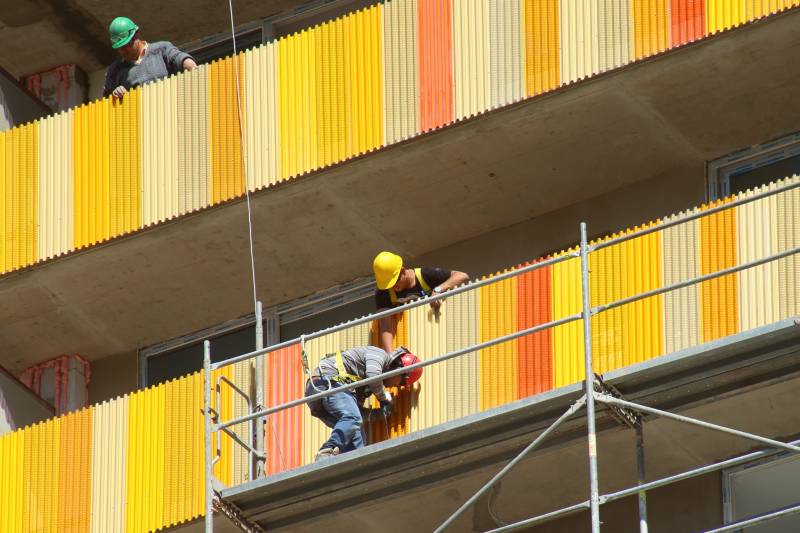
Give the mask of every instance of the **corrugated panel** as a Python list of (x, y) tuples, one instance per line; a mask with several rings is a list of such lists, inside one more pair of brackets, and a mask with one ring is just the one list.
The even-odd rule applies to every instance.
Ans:
[(208, 74), (210, 70), (206, 65), (176, 77), (177, 89), (177, 129), (178, 179), (177, 183), (178, 205), (178, 214), (184, 214), (210, 205), (210, 174), (211, 170), (208, 110), (209, 106), (208, 89), (209, 85)]
[(453, 61), (455, 92), (455, 115), (457, 119), (473, 116), (490, 108), (489, 55), (488, 35), (489, 31), (488, 3), (484, 0), (461, 0), (453, 3), (453, 47), (454, 57)]
[(137, 89), (129, 92), (122, 100), (111, 99), (108, 114), (110, 138), (108, 201), (109, 220), (108, 237), (116, 237), (140, 228), (142, 220), (141, 205), (142, 184), (141, 173), (141, 136), (140, 131), (141, 117), (140, 108), (141, 90)]
[[(665, 352), (670, 353), (699, 344), (698, 285), (694, 285), (664, 293), (664, 332)], [(664, 285), (670, 285), (695, 278), (699, 275), (698, 261), (699, 221), (694, 220), (662, 230), (662, 253)], [(692, 213), (692, 210), (666, 219), (667, 222)]]
[[(583, 331), (581, 321), (576, 321), (553, 328), (553, 386), (558, 387), (584, 380), (584, 360)], [(582, 311), (581, 276), (580, 258), (574, 258), (552, 265), (552, 315), (553, 321)]]
[[(480, 358), (481, 386), (481, 401), (480, 406), (482, 410), (511, 402), (518, 398), (517, 342), (515, 340), (481, 350)], [(479, 291), (480, 337), (481, 342), (517, 331), (517, 278), (512, 278), (481, 287)]]
[(131, 394), (128, 401), (127, 454), (125, 459), (127, 464), (125, 510), (127, 531), (138, 532), (156, 530), (164, 526), (164, 500), (162, 491), (164, 486), (165, 470), (165, 419), (166, 406), (165, 383), (151, 388)]
[(420, 131), (425, 132), (450, 123), (454, 118), (453, 95), (453, 78), (452, 19), (451, 0), (418, 0), (417, 11), (419, 84)]
[(246, 116), (244, 105), (246, 100), (244, 79), (245, 75), (245, 66), (241, 53), (235, 58), (238, 63), (239, 85), (238, 95), (236, 79), (237, 66), (232, 57), (216, 61), (209, 65), (208, 81), (209, 131), (211, 170), (211, 184), (210, 199), (212, 205), (244, 194), (244, 170), (242, 154), (242, 144), (239, 113), (240, 104), (242, 117)]
[(678, 46), (704, 37), (706, 32), (705, 9), (706, 0), (671, 0), (671, 42), (673, 46)]
[(800, 0), (745, 0), (745, 16), (747, 20), (751, 20), (772, 14), (787, 8), (800, 5)]
[(560, 59), (561, 73), (560, 78), (563, 83), (573, 82), (596, 73), (600, 72), (598, 12), (598, 2), (594, 0), (560, 0), (559, 8), (560, 20), (561, 55)]
[(90, 524), (92, 445), (92, 420), (93, 406), (70, 414), (61, 419), (60, 444), (59, 448), (60, 460), (58, 482), (59, 501), (57, 531), (65, 531), (77, 533), (89, 532)]
[(531, 96), (536, 95), (558, 87), (560, 83), (560, 61), (561, 57), (559, 0), (524, 0), (525, 34), (526, 95)]
[[(742, 331), (771, 323), (779, 319), (778, 290), (778, 271), (776, 262), (772, 262), (741, 271), (738, 280), (739, 322)], [(737, 249), (739, 262), (744, 263), (767, 257), (777, 252), (777, 196), (769, 197), (740, 205), (736, 209), (737, 237)], [(777, 185), (773, 183), (769, 186), (762, 187), (739, 194), (738, 197), (751, 197), (758, 192), (763, 192), (769, 188), (773, 188)]]
[[(782, 251), (800, 246), (800, 189), (796, 189), (780, 194), (777, 200), (777, 251)], [(795, 289), (800, 286), (800, 256), (796, 254), (776, 262), (776, 268), (778, 272), (778, 287), (785, 288), (794, 286), (795, 290), (781, 290), (779, 294), (779, 310), (781, 318), (786, 318), (800, 315), (800, 290)], [(796, 176), (778, 183), (784, 184), (800, 181), (800, 177)]]
[(385, 142), (389, 144), (408, 138), (416, 134), (419, 128), (419, 123), (417, 57), (417, 0), (393, 0), (383, 3), (384, 17), (384, 80)]
[(341, 18), (321, 25), (313, 30), (315, 50), (316, 70), (315, 76), (317, 81), (312, 102), (308, 103), (317, 107), (317, 131), (310, 132), (317, 137), (317, 147), (319, 151), (317, 158), (319, 166), (327, 166), (345, 159), (352, 151), (353, 147), (349, 133), (347, 119), (350, 114), (349, 93), (346, 80), (353, 73), (346, 66), (345, 55), (349, 56), (349, 36), (345, 28), (345, 20)]
[(636, 59), (650, 56), (665, 50), (671, 45), (670, 32), (671, 28), (669, 14), (670, 0), (632, 0), (631, 7), (633, 20), (635, 56)]
[[(437, 425), (447, 420), (446, 394), (447, 388), (447, 377), (445, 364), (436, 364), (424, 368), (422, 378), (414, 385), (413, 390), (406, 388), (400, 392), (409, 397), (408, 425), (409, 431), (415, 431)], [(409, 329), (409, 349), (422, 359), (430, 359), (447, 353), (447, 330), (451, 308), (450, 302), (445, 301), (437, 313), (428, 305), (415, 308), (408, 311)]]
[(167, 220), (181, 213), (178, 190), (180, 181), (178, 167), (179, 169), (178, 100), (178, 89), (182, 82), (181, 78), (173, 76), (158, 83), (145, 84), (141, 89), (142, 140), (142, 222), (146, 226)]
[(521, 0), (488, 0), (491, 96), (490, 102), (492, 108), (508, 104), (522, 99), (525, 95), (524, 80), (524, 64), (523, 43), (524, 21), (522, 10)]
[[(701, 283), (699, 289), (702, 306), (701, 323), (701, 341), (706, 342), (739, 332), (738, 320), (737, 283), (738, 275), (735, 273)], [(736, 209), (729, 209), (700, 218), (700, 274), (704, 275), (737, 265)], [(722, 202), (717, 202), (708, 207), (719, 205)]]
[[(238, 485), (250, 481), (249, 464), (250, 459), (247, 450), (237, 443), (232, 443), (233, 464), (232, 485)], [(251, 376), (254, 369), (251, 361), (244, 361), (233, 365), (233, 381), (238, 388), (247, 394), (251, 389)], [(232, 391), (231, 398), (234, 419), (249, 414), (246, 400), (240, 395)], [(247, 423), (242, 423), (230, 428), (245, 442), (252, 441)]]
[[(552, 328), (522, 337), (517, 340), (518, 360), (518, 393), (520, 398), (552, 389)], [(545, 267), (520, 275), (517, 279), (517, 326), (520, 330), (552, 321), (552, 267)]]
[(280, 106), (281, 178), (294, 177), (318, 167), (317, 126), (316, 83), (316, 33), (308, 30), (281, 39), (278, 44), (278, 75)]
[(42, 120), (39, 127), (39, 186), (38, 209), (39, 219), (38, 244), (38, 259), (45, 259), (57, 256), (71, 250), (73, 243), (73, 194), (72, 157), (72, 113), (61, 113)]
[(711, 34), (740, 25), (745, 21), (745, 11), (744, 6), (745, 0), (706, 0), (706, 34)]
[(59, 499), (58, 486), (60, 430), (61, 419), (52, 419), (24, 429), (25, 439), (23, 473), (23, 503), (24, 509), (22, 531), (59, 531), (57, 522)]
[[(301, 455), (301, 445), (303, 441), (303, 413), (309, 409), (304, 404), (272, 415), (268, 418), (265, 430), (266, 464), (266, 474), (272, 474), (298, 467), (303, 463)], [(297, 344), (270, 354), (266, 356), (265, 367), (265, 399), (267, 407), (273, 407), (302, 397), (304, 393), (305, 378), (302, 367), (300, 345)]]
[(0, 437), (0, 481), (0, 531), (9, 532), (23, 531), (24, 500), (25, 442), (26, 433), (22, 431), (15, 431)]
[[(447, 419), (452, 420), (478, 412), (480, 408), (480, 394), (481, 386), (480, 357), (477, 351), (448, 360), (444, 364), (447, 381), (446, 386), (446, 397)], [(477, 291), (470, 291), (448, 298), (445, 303), (447, 306), (446, 315), (447, 353), (478, 343), (478, 306)]]
[(0, 166), (0, 223), (0, 273), (17, 269), (34, 263), (37, 259), (38, 250), (37, 237), (39, 195), (38, 190), (39, 174), (38, 167), (39, 157), (38, 153), (39, 127), (37, 122), (6, 131), (0, 137), (0, 151), (3, 155)]
[(75, 248), (82, 248), (108, 239), (110, 222), (108, 201), (110, 168), (110, 133), (108, 117), (111, 99), (103, 99), (75, 109), (73, 119), (73, 143), (74, 217), (73, 221), (74, 231), (73, 235)]
[(91, 517), (91, 533), (122, 533), (126, 531), (126, 501), (128, 442), (128, 396), (94, 406), (92, 436)]
[(280, 175), (280, 154), (277, 75), (277, 44), (272, 42), (244, 53), (247, 76), (245, 78), (245, 105), (246, 117), (244, 124), (246, 131), (246, 146), (248, 187), (253, 191), (278, 182)]
[[(597, 11), (598, 23), (599, 68), (601, 72), (621, 66), (630, 62), (633, 58), (633, 49), (631, 43), (632, 14), (629, 0), (598, 0), (598, 7)], [(647, 0), (651, 1), (665, 1), (663, 0)], [(667, 23), (665, 17), (663, 22)]]
[[(222, 433), (220, 437), (215, 435), (212, 442), (214, 454), (219, 447), (220, 458), (214, 468), (214, 476), (222, 483), (226, 486), (232, 486), (234, 458), (234, 447), (239, 447), (231, 438)], [(220, 404), (217, 405), (215, 392), (212, 392), (212, 405), (219, 411), (221, 420), (229, 420), (233, 418), (234, 411), (233, 394), (231, 388), (226, 386), (220, 386)], [(228, 366), (221, 369), (213, 371), (212, 376), (213, 381), (212, 390), (216, 390), (216, 385), (220, 377), (223, 376), (229, 380), (233, 381), (234, 377), (234, 370), (232, 366)]]

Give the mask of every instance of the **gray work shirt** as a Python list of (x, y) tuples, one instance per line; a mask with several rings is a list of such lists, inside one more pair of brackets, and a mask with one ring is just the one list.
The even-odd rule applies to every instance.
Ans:
[(157, 80), (182, 71), (184, 60), (192, 56), (180, 50), (171, 43), (166, 41), (148, 43), (146, 52), (140, 63), (131, 63), (118, 58), (107, 70), (103, 95), (108, 97), (119, 85), (129, 89)]
[[(379, 375), (390, 370), (391, 357), (387, 352), (380, 348), (372, 346), (361, 346), (342, 351), (342, 359), (346, 371), (363, 379)], [(338, 374), (335, 357), (331, 355), (322, 359), (318, 367), (321, 376), (330, 378)], [(382, 397), (384, 389), (381, 381), (368, 385), (375, 396)]]

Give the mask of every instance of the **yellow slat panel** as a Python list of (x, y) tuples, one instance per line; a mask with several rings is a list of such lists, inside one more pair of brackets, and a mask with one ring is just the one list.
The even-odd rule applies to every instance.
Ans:
[(208, 88), (209, 84), (208, 75), (210, 69), (206, 66), (202, 66), (177, 78), (177, 115), (178, 203), (178, 215), (197, 210), (210, 204), (210, 174), (211, 170), (208, 109), (209, 105)]
[[(239, 118), (239, 102), (242, 106), (242, 117), (246, 116), (244, 88), (245, 64), (240, 53), (235, 59), (231, 57), (213, 62), (209, 67), (209, 88), (208, 93), (211, 172), (211, 205), (234, 198), (244, 194), (244, 173), (241, 133)], [(237, 94), (236, 74), (238, 61), (239, 91)]]
[(455, 91), (455, 114), (457, 119), (466, 118), (487, 110), (490, 106), (491, 88), (489, 82), (489, 45), (488, 41), (489, 27), (488, 7), (490, 3), (483, 0), (461, 0), (453, 3), (453, 41), (454, 59), (453, 63)]
[(319, 129), (316, 133), (319, 153), (319, 164), (324, 167), (344, 159), (353, 152), (354, 146), (347, 127), (350, 116), (350, 110), (346, 95), (350, 94), (350, 87), (345, 87), (345, 80), (355, 74), (345, 64), (346, 48), (350, 49), (349, 34), (345, 29), (345, 19), (340, 19), (318, 26), (315, 30), (316, 78), (318, 82), (315, 88), (316, 92), (314, 98), (317, 109), (317, 124)]
[[(576, 321), (553, 328), (553, 384), (554, 388), (577, 382), (583, 380), (585, 375), (583, 359), (584, 353), (582, 322)], [(582, 311), (580, 261), (578, 257), (553, 265), (552, 270), (553, 281), (552, 290), (552, 318), (556, 320)]]
[(598, 40), (599, 36), (598, 19), (598, 3), (594, 0), (560, 0), (559, 8), (560, 20), (561, 53), (560, 62), (562, 83), (569, 83), (600, 72), (600, 62)]
[(524, 51), (523, 46), (524, 24), (521, 0), (488, 0), (489, 31), (490, 93), (490, 100), (492, 108), (508, 104), (522, 99), (525, 94), (524, 81)]
[[(480, 351), (481, 398), (480, 406), (482, 410), (514, 401), (518, 396), (517, 365), (518, 365), (516, 340), (504, 343)], [(516, 278), (501, 281), (479, 288), (480, 338), (481, 342), (511, 333), (516, 330), (517, 297)]]
[[(670, 353), (699, 344), (698, 285), (693, 285), (664, 294), (665, 353)], [(695, 278), (699, 275), (698, 261), (699, 225), (697, 219), (663, 230), (662, 235), (662, 253), (664, 284), (669, 285)], [(669, 221), (693, 213), (692, 210), (665, 219)]]
[(122, 100), (112, 99), (109, 107), (110, 155), (110, 165), (108, 194), (109, 208), (109, 237), (116, 237), (141, 228), (141, 164), (140, 111), (141, 89), (136, 89), (128, 93)]
[(525, 57), (527, 95), (532, 96), (556, 88), (560, 83), (560, 58), (561, 54), (559, 28), (559, 0), (524, 0), (525, 36), (526, 58)]
[[(444, 362), (447, 380), (446, 393), (447, 421), (478, 412), (480, 408), (480, 393), (482, 389), (480, 367), (480, 356), (476, 351)], [(450, 352), (478, 343), (478, 298), (477, 291), (471, 291), (448, 298), (444, 304), (445, 310), (445, 329), (447, 338), (446, 351)]]
[(656, 54), (670, 47), (671, 39), (670, 33), (671, 23), (669, 14), (670, 6), (670, 0), (632, 0), (631, 6), (633, 22), (634, 58), (637, 59)]
[(41, 120), (39, 130), (39, 165), (40, 173), (38, 207), (39, 219), (38, 246), (38, 259), (46, 259), (58, 256), (72, 249), (73, 241), (73, 216), (72, 135), (72, 121), (73, 113), (61, 113)]
[(60, 469), (58, 477), (59, 504), (57, 530), (79, 533), (88, 532), (90, 525), (92, 434), (92, 420), (93, 406), (70, 414), (61, 419), (60, 442)]
[[(777, 251), (782, 251), (800, 246), (800, 188), (779, 194), (777, 200)], [(776, 262), (775, 268), (778, 272), (779, 301), (778, 305), (780, 318), (787, 318), (800, 315), (800, 290), (783, 290), (783, 288), (800, 287), (800, 256), (796, 254)], [(797, 183), (800, 179), (798, 175), (777, 183), (781, 185), (790, 183)]]
[(179, 157), (178, 140), (178, 94), (179, 78), (174, 76), (157, 83), (146, 84), (141, 89), (142, 142), (142, 224), (146, 226), (173, 218), (180, 213), (178, 190), (179, 179), (178, 164)]
[(384, 16), (384, 62), (385, 142), (389, 144), (408, 138), (416, 134), (419, 128), (419, 114), (418, 105), (419, 85), (417, 69), (417, 0), (391, 0), (383, 4)]
[(24, 510), (22, 531), (40, 531), (53, 532), (58, 531), (58, 508), (59, 502), (58, 481), (60, 457), (59, 448), (61, 419), (52, 419), (25, 429), (24, 474)]
[(781, 10), (800, 5), (800, 0), (745, 0), (745, 16), (747, 20), (751, 20), (775, 13)]
[(121, 533), (125, 531), (126, 515), (126, 482), (128, 451), (128, 396), (94, 406), (92, 436), (91, 514), (91, 533)]
[[(219, 449), (220, 456), (219, 460), (214, 467), (214, 476), (222, 483), (226, 486), (232, 486), (233, 482), (234, 452), (234, 446), (236, 446), (229, 436), (222, 434), (222, 438), (215, 436), (212, 442), (212, 448), (216, 457), (217, 449)], [(220, 405), (217, 404), (215, 393), (212, 392), (212, 404), (216, 410), (220, 413), (221, 420), (230, 420), (233, 416), (234, 411), (233, 406), (233, 399), (230, 387), (222, 386), (220, 389)], [(232, 381), (234, 378), (233, 366), (227, 366), (212, 373), (213, 384), (212, 385), (212, 391), (216, 389), (216, 383), (221, 375)]]
[(745, 0), (706, 0), (706, 33), (711, 34), (740, 25), (745, 21)]
[(7, 235), (9, 231), (8, 214), (10, 209), (9, 192), (11, 181), (11, 163), (12, 159), (11, 152), (13, 148), (10, 131), (0, 132), (0, 238), (0, 269), (0, 273), (6, 272), (8, 269), (6, 262), (7, 251), (10, 240)]
[[(409, 431), (416, 431), (437, 425), (447, 420), (446, 395), (448, 379), (445, 364), (436, 364), (425, 368), (421, 378), (411, 391), (405, 389), (403, 393), (410, 394), (410, 408), (407, 413)], [(422, 359), (431, 359), (447, 352), (447, 331), (448, 317), (452, 309), (447, 303), (442, 305), (440, 312), (436, 313), (427, 305), (408, 310), (409, 330), (409, 349)]]
[[(702, 322), (701, 341), (706, 342), (739, 332), (738, 317), (737, 288), (738, 274), (734, 273), (702, 283), (699, 288), (702, 305), (701, 324)], [(700, 245), (701, 253), (700, 274), (704, 275), (737, 265), (736, 220), (736, 209), (729, 209), (700, 218)]]
[(2, 165), (3, 169), (0, 175), (0, 193), (3, 197), (0, 204), (0, 216), (3, 220), (0, 230), (0, 238), (3, 242), (3, 247), (0, 251), (0, 273), (17, 269), (35, 263), (38, 258), (37, 236), (38, 232), (39, 176), (39, 161), (38, 148), (39, 140), (38, 123), (33, 123), (15, 128), (3, 134), (4, 145)]
[(0, 481), (0, 531), (8, 532), (23, 531), (24, 499), (25, 445), (26, 431), (16, 431), (0, 437)]
[(245, 68), (247, 75), (245, 79), (245, 107), (246, 117), (244, 124), (246, 130), (247, 168), (248, 185), (251, 190), (257, 190), (277, 182), (280, 177), (280, 154), (277, 76), (277, 56), (278, 44), (272, 42), (245, 53)]
[(101, 242), (108, 238), (110, 230), (109, 205), (109, 191), (110, 169), (109, 159), (110, 149), (109, 108), (111, 104), (109, 98), (75, 109), (73, 119), (73, 172), (74, 186), (73, 219), (74, 229), (73, 236), (75, 248), (80, 248)]
[[(250, 481), (249, 470), (249, 455), (246, 449), (234, 442), (232, 446), (233, 462), (232, 485), (238, 485)], [(247, 393), (251, 390), (251, 374), (254, 370), (252, 361), (244, 361), (233, 365), (233, 381), (239, 389)], [(231, 392), (231, 400), (233, 408), (233, 417), (237, 418), (249, 413), (246, 400), (237, 393)], [(245, 442), (251, 442), (248, 423), (243, 423), (232, 427), (233, 431)]]

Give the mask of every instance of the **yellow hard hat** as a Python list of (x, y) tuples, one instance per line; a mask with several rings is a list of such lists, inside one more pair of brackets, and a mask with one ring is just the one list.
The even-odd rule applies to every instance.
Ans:
[(387, 251), (382, 251), (374, 258), (373, 265), (373, 269), (377, 286), (381, 290), (385, 290), (391, 288), (396, 282), (400, 274), (403, 264), (402, 258), (398, 255)]

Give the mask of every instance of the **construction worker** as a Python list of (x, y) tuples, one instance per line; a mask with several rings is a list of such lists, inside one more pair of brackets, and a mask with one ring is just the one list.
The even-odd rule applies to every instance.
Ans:
[(117, 17), (109, 24), (109, 32), (112, 48), (116, 50), (120, 57), (107, 69), (103, 96), (112, 95), (117, 98), (122, 98), (129, 89), (186, 70), (192, 70), (197, 67), (195, 60), (188, 54), (180, 50), (168, 41), (149, 43), (140, 38), (139, 27), (128, 17)]
[[(373, 393), (380, 403), (382, 416), (388, 418), (392, 412), (393, 399), (386, 387), (409, 386), (418, 380), (422, 374), (422, 368), (416, 368), (407, 373), (396, 376), (352, 390), (344, 390), (308, 404), (311, 414), (333, 430), (330, 437), (321, 447), (315, 458), (317, 460), (364, 447), (363, 422), (361, 407), (365, 399)], [(305, 397), (378, 375), (388, 371), (418, 363), (419, 359), (405, 348), (399, 348), (390, 354), (379, 348), (371, 346), (353, 348), (325, 356), (306, 382)]]
[[(373, 267), (377, 287), (375, 295), (376, 307), (380, 312), (406, 303), (412, 300), (434, 294), (440, 294), (469, 280), (468, 274), (454, 270), (447, 270), (436, 267), (411, 268), (403, 266), (403, 260), (399, 255), (386, 251), (382, 251), (374, 258)], [(394, 347), (394, 339), (396, 335), (396, 322), (392, 315), (379, 320), (379, 331), (380, 343), (384, 350), (391, 352)], [(431, 306), (436, 312), (440, 308), (442, 300), (432, 301)]]

